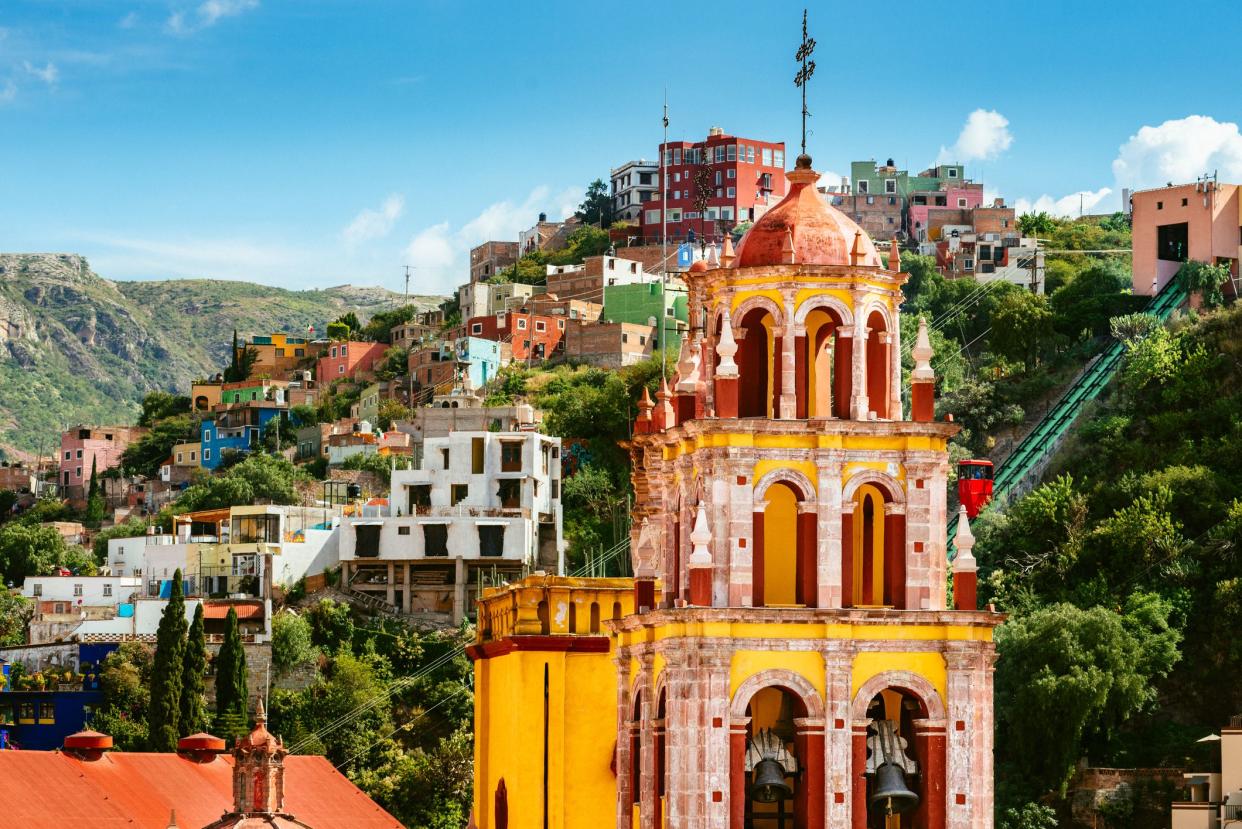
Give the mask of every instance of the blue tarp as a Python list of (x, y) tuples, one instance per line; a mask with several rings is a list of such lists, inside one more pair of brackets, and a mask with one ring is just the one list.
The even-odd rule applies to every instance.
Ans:
[(134, 614), (134, 605), (127, 603), (118, 605), (118, 617), (123, 618), (132, 618)]

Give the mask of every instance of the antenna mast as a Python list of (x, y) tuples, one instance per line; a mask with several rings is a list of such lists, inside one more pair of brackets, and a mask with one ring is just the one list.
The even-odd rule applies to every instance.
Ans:
[(667, 88), (665, 90), (662, 123), (663, 127), (663, 143), (660, 149), (661, 174), (660, 179), (661, 192), (660, 196), (661, 210), (661, 247), (662, 251), (661, 270), (661, 297), (662, 305), (660, 320), (661, 373), (663, 381), (667, 381), (667, 311), (665, 307), (668, 301), (667, 293), (668, 285), (667, 220), (667, 197), (668, 189), (666, 164), (669, 120), (667, 98)]

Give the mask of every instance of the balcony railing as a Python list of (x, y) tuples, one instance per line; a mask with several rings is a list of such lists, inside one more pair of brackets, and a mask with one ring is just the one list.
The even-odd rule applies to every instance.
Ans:
[(1238, 820), (1242, 820), (1242, 805), (1223, 805), (1221, 808), (1221, 817), (1223, 821)]
[(431, 506), (415, 505), (413, 516), (420, 517), (450, 518), (455, 517), (503, 518), (531, 518), (530, 510), (519, 507), (487, 507), (464, 505), (450, 506)]

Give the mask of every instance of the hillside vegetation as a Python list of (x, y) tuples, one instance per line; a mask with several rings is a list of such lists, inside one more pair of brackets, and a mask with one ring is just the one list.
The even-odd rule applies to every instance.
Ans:
[[(320, 291), (293, 291), (242, 282), (200, 280), (113, 282), (96, 275), (82, 256), (49, 254), (0, 254), (0, 449), (49, 453), (63, 427), (77, 423), (133, 423), (143, 395), (152, 389), (185, 392), (191, 380), (216, 373), (227, 363), (233, 329), (245, 337), (276, 332), (304, 334), (310, 324), (321, 335), (330, 321), (351, 311), (364, 318), (402, 304), (403, 296), (380, 288), (335, 287)], [(438, 297), (411, 297), (411, 302), (425, 308), (439, 304)]]

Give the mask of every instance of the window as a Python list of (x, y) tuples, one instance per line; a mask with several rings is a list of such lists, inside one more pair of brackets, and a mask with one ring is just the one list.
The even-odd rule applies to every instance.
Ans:
[(400, 536), (410, 536), (410, 528), (407, 524), (407, 526), (399, 526), (397, 529), (397, 534)]
[(672, 164), (672, 149), (665, 149), (663, 159), (665, 166)]
[(65, 451), (64, 455), (64, 459), (66, 460), (70, 460), (72, 459), (72, 455), (71, 451)]
[(888, 199), (888, 204), (891, 205), (896, 205), (896, 197), (892, 196), (891, 195)]
[(505, 526), (501, 525), (478, 525), (479, 545), (479, 555), (487, 557), (499, 557), (503, 555), (503, 543)]
[(673, 172), (673, 182), (679, 183), (681, 179), (681, 175), (680, 172)]
[(482, 334), (482, 323), (472, 323), (471, 328), (471, 334), (476, 335)]
[(562, 330), (561, 331), (565, 330), (565, 321), (563, 320), (559, 320), (557, 321), (558, 325), (558, 330)]
[(730, 162), (735, 161), (737, 157), (737, 145), (728, 145), (726, 149), (726, 160)]
[(895, 179), (885, 179), (885, 193), (897, 193), (897, 184)]
[(210, 461), (212, 457), (212, 450), (209, 448), (203, 450), (203, 459), (206, 461)]
[(639, 337), (640, 345), (646, 345), (646, 339), (647, 339), (645, 335), (640, 335)]
[(963, 270), (969, 271), (973, 270), (974, 266), (974, 262), (972, 258), (967, 258), (963, 260)]
[(747, 163), (753, 164), (755, 161), (755, 147), (752, 145), (748, 145), (746, 149), (747, 149), (747, 155), (746, 159)]
[(719, 163), (725, 161), (725, 149), (723, 145), (719, 145), (715, 147), (714, 154), (714, 158), (715, 162)]
[(1183, 222), (1178, 224), (1162, 225), (1157, 228), (1157, 255), (1160, 260), (1178, 262), (1185, 261), (1187, 257), (1188, 241), (1188, 224)]
[(330, 356), (334, 358), (337, 357), (337, 347), (333, 346), (330, 350)]
[(957, 200), (958, 208), (967, 208), (967, 199), (960, 197)]
[(43, 585), (40, 583), (33, 584), (33, 589), (32, 594), (36, 597), (42, 596), (43, 590)]
[(73, 595), (76, 597), (83, 595), (83, 586), (80, 582), (73, 585)]
[(1162, 210), (1163, 208), (1163, 202), (1158, 200), (1156, 204), (1157, 210)]
[(76, 458), (80, 460), (83, 456), (83, 450), (79, 449), (77, 450), (76, 451)]
[(409, 514), (416, 514), (421, 509), (424, 511), (431, 506), (430, 491), (431, 488), (429, 484), (421, 484), (407, 486), (407, 501)]
[(772, 150), (769, 148), (763, 148), (761, 153), (762, 165), (765, 166), (772, 166)]
[(80, 467), (77, 467), (75, 472), (75, 476), (80, 479), (82, 476), (82, 467), (78, 466)]
[(456, 505), (468, 498), (469, 492), (469, 484), (453, 484), (451, 487), (451, 504)]
[(535, 332), (546, 332), (546, 321), (536, 321), (535, 326)]
[(680, 165), (682, 162), (682, 150), (679, 148), (673, 150), (672, 163), (674, 165)]
[(726, 191), (726, 196), (729, 198), (736, 198), (736, 187), (728, 187)]
[(338, 366), (338, 374), (344, 374), (345, 368), (346, 367), (342, 364)]
[(305, 348), (295, 348), (295, 357), (305, 357)]
[(517, 472), (522, 470), (522, 449), (523, 443), (520, 441), (501, 441), (501, 472)]
[(958, 171), (954, 168), (950, 168), (948, 171), (948, 178), (958, 178)]
[(622, 343), (628, 343), (628, 334), (623, 332), (622, 335)]
[(551, 490), (551, 497), (554, 501), (559, 498), (559, 480), (553, 480), (550, 482)]
[(444, 524), (424, 524), (423, 528), (424, 548), (424, 556), (433, 557), (448, 556), (447, 537), (448, 526)]
[(502, 508), (507, 509), (518, 509), (521, 505), (521, 481), (518, 479), (503, 479), (498, 482), (498, 496)]
[(714, 183), (719, 186), (722, 182), (722, 171), (716, 170), (714, 178)]
[(856, 189), (857, 193), (863, 194), (869, 192), (869, 182), (866, 180), (861, 180), (856, 182)]
[(275, 357), (282, 357), (286, 356), (284, 348), (275, 348)]
[(866, 204), (870, 205), (874, 204), (874, 197), (872, 196), (867, 196), (866, 203)]
[(450, 468), (450, 448), (441, 448), (442, 458), (442, 468), (446, 470)]
[(485, 456), (485, 439), (481, 437), (475, 437), (471, 439), (472, 459), (472, 474), (481, 474), (484, 472)]
[(347, 356), (347, 346), (343, 344), (340, 348), (340, 355), (343, 357)]
[(784, 168), (784, 151), (779, 149), (774, 151), (774, 166)]
[(1188, 199), (1186, 198), (1182, 198), (1181, 201), (1181, 206), (1185, 207), (1188, 206)]
[(658, 224), (660, 221), (660, 210), (648, 210), (646, 213), (646, 224)]

